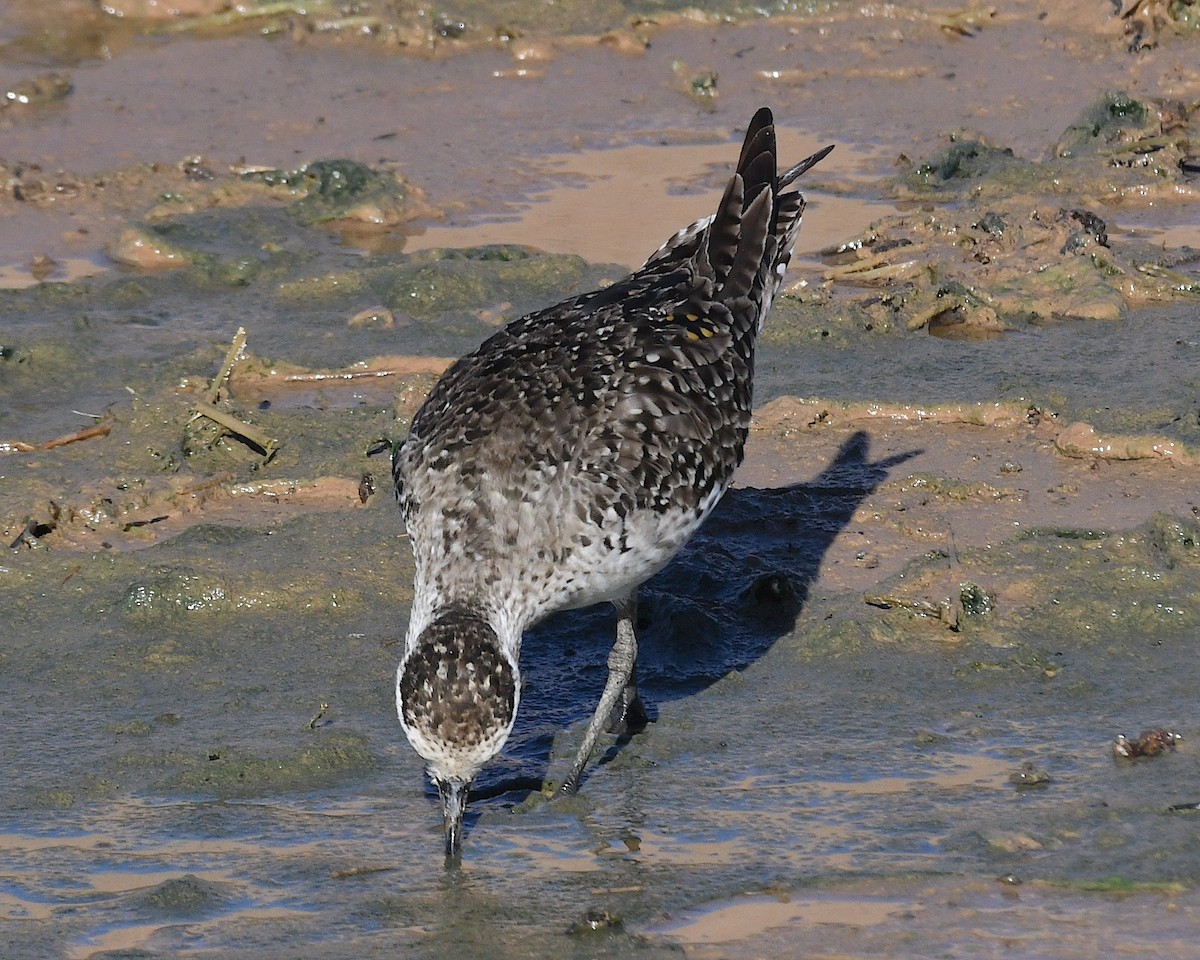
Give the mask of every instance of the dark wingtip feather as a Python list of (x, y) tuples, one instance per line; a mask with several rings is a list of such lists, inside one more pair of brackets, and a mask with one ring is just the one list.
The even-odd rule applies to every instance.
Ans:
[(828, 145), (820, 150), (801, 161), (792, 167), (779, 178), (779, 188), (787, 187), (804, 173), (822, 160), (834, 149), (834, 145)]
[(768, 107), (762, 107), (757, 111), (747, 129), (736, 170), (742, 177), (744, 184), (744, 210), (754, 200), (764, 187), (769, 186), (774, 190), (776, 185), (776, 139), (772, 112)]
[[(736, 171), (730, 185), (740, 185), (741, 203), (735, 207), (723, 201), (708, 232), (708, 254), (724, 299), (734, 299), (749, 293), (758, 275), (768, 236), (773, 230), (777, 195), (777, 149), (773, 115), (769, 108), (763, 107), (756, 112), (747, 129)], [(726, 201), (731, 196), (727, 188)]]
[(742, 172), (751, 160), (766, 150), (773, 154), (775, 151), (773, 115), (769, 107), (761, 107), (755, 114), (747, 128), (737, 166), (738, 172)]
[(746, 295), (759, 299), (764, 316), (787, 267), (805, 203), (799, 191), (782, 192), (806, 171), (826, 157), (834, 147), (825, 147), (779, 175), (773, 113), (765, 106), (756, 112), (748, 128), (738, 163), (737, 175), (744, 183), (741, 217), (733, 223), (719, 224), (728, 211), (719, 211), (709, 235), (726, 239), (732, 231), (737, 233), (736, 249), (722, 249), (724, 263), (729, 263), (721, 298), (728, 300)]
[[(778, 176), (776, 133), (771, 109), (763, 106), (755, 113), (746, 130), (735, 173), (729, 182), (715, 214), (678, 232), (646, 260), (646, 267), (674, 260), (691, 260), (702, 276), (714, 282), (720, 298), (727, 301), (753, 292), (756, 286), (767, 285), (762, 303), (768, 306), (787, 266), (805, 202), (799, 191), (783, 192), (785, 188), (831, 152), (833, 146), (825, 147)], [(759, 201), (768, 190), (772, 202)]]

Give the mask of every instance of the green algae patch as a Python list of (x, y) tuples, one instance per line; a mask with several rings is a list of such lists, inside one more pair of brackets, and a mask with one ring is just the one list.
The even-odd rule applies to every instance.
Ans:
[(412, 217), (409, 201), (409, 190), (404, 180), (396, 175), (378, 170), (356, 161), (335, 159), (314, 161), (292, 170), (269, 170), (246, 173), (242, 177), (281, 191), (292, 200), (290, 208), (297, 221), (305, 225), (344, 221), (384, 228), (397, 226)]
[(1194, 194), (1183, 165), (1197, 136), (1200, 119), (1195, 112), (1166, 100), (1137, 100), (1122, 92), (1107, 92), (1083, 110), (1082, 115), (1061, 134), (1046, 159), (1030, 160), (1016, 156), (1013, 151), (976, 132), (961, 130), (946, 134), (943, 149), (926, 159), (909, 163), (908, 169), (889, 183), (896, 199), (985, 201), (1018, 194), (1048, 196), (1075, 196), (1089, 202), (1123, 199), (1134, 202)]
[(136, 898), (139, 908), (152, 914), (177, 919), (192, 917), (201, 918), (207, 914), (221, 910), (236, 899), (236, 889), (233, 884), (213, 881), (189, 874), (166, 880), (139, 893)]
[[(1178, 441), (1166, 436), (1149, 434), (1102, 434), (1086, 423), (1077, 422), (1069, 425), (1058, 433), (1054, 441), (1055, 449), (1064, 456), (1081, 459), (1126, 460), (1169, 460), (1181, 465), (1194, 465), (1198, 458), (1196, 452)], [(1117, 428), (1128, 430), (1146, 426), (1149, 420), (1159, 426), (1167, 418), (1160, 413), (1156, 418), (1152, 411), (1139, 411), (1113, 417)]]
[[(509, 245), (488, 245), (474, 248), (426, 250), (392, 259), (377, 258), (375, 262), (343, 270), (294, 276), (277, 284), (276, 295), (286, 309), (319, 309), (339, 314), (350, 330), (405, 328), (415, 321), (432, 328), (441, 337), (477, 339), (486, 332), (528, 312), (588, 290), (614, 275), (612, 268), (589, 264), (578, 256), (545, 253)], [(382, 321), (364, 322), (364, 317), (383, 317)]]
[(1010, 316), (1043, 319), (1066, 317), (1100, 320), (1119, 320), (1126, 308), (1126, 300), (1119, 280), (1127, 271), (1114, 266), (1110, 268), (1106, 257), (1072, 257), (1047, 266), (1032, 278), (1026, 273), (1006, 276), (988, 290), (989, 295), (998, 312)]
[(894, 333), (898, 311), (883, 303), (887, 295), (860, 297), (834, 297), (827, 286), (797, 293), (784, 290), (776, 296), (768, 322), (758, 336), (759, 343), (777, 346), (817, 343), (849, 348), (864, 335)]
[(1156, 667), (1160, 653), (1179, 665), (1178, 683), (1200, 682), (1191, 667), (1176, 659), (1200, 627), (1200, 525), (1193, 519), (1160, 514), (1133, 530), (1109, 533), (1089, 528), (1030, 531), (1007, 542), (956, 554), (934, 551), (909, 563), (902, 572), (842, 606), (834, 616), (781, 639), (775, 647), (808, 664), (863, 655), (871, 649), (910, 648), (916, 651), (960, 650), (953, 673), (966, 683), (989, 685), (992, 674), (1015, 673), (1037, 683), (1052, 683), (1080, 695), (1119, 680), (1119, 672), (1108, 675), (1102, 666), (1105, 656)]
[[(856, 616), (852, 611), (845, 611), (824, 623), (810, 625), (803, 630), (787, 635), (776, 642), (775, 649), (792, 657), (801, 663), (812, 663), (860, 656), (881, 642), (889, 642), (897, 637), (884, 638), (873, 631), (866, 618)], [(722, 683), (733, 683), (732, 679), (725, 679)]]
[(313, 301), (332, 304), (349, 301), (374, 288), (377, 275), (390, 273), (387, 269), (366, 268), (311, 276), (304, 276), (282, 282), (277, 286), (277, 295), (284, 304), (294, 303), (299, 304)]
[(1165, 881), (1150, 881), (1138, 880), (1125, 876), (1110, 876), (1097, 879), (1077, 880), (1056, 880), (1042, 881), (1048, 886), (1063, 889), (1106, 894), (1132, 894), (1146, 893), (1179, 894), (1191, 889), (1188, 885), (1179, 882)]
[[(366, 502), (376, 489), (372, 476), (377, 466), (364, 455), (370, 438), (382, 435), (392, 424), (390, 391), (378, 390), (373, 404), (360, 394), (322, 388), (318, 381), (302, 396), (272, 408), (272, 399), (238, 400), (223, 379), (179, 374), (206, 362), (219, 369), (215, 348), (160, 365), (160, 382), (133, 390), (85, 429), (49, 440), (30, 434), (0, 438), (20, 469), (0, 471), (0, 528), (11, 543), (25, 529), (27, 544), (52, 532), (54, 545), (86, 549), (145, 546), (210, 519), (233, 523), (240, 516), (255, 523), (299, 512), (351, 509)], [(50, 343), (14, 347), (0, 370), (0, 392), (29, 396), (61, 389), (59, 382), (78, 362), (70, 348)], [(200, 597), (164, 584), (146, 584), (129, 596), (130, 610), (160, 611), (172, 605), (211, 610), (230, 606), (289, 603), (260, 589), (228, 597), (216, 585)], [(271, 364), (238, 351), (233, 365), (244, 368), (244, 379)], [(303, 368), (292, 364), (292, 375), (304, 377)], [(101, 375), (87, 367), (82, 378)], [(335, 377), (328, 387), (342, 386)]]
[(235, 221), (233, 233), (241, 235), (248, 251), (257, 246), (267, 254), (287, 243), (287, 226), (269, 214), (283, 209), (294, 225), (340, 227), (361, 231), (388, 231), (430, 211), (419, 192), (399, 172), (346, 159), (318, 159), (291, 169), (259, 168), (224, 172), (205, 167), (201, 177), (193, 169), (183, 168), (183, 182), (167, 179), (162, 171), (151, 182), (168, 188), (153, 194), (144, 189), (130, 196), (146, 204), (144, 219), (160, 234), (178, 224), (186, 232), (189, 221), (221, 227), (214, 215), (228, 216), (235, 211), (258, 212), (258, 219), (247, 217)]
[(481, 317), (487, 324), (497, 326), (522, 314), (527, 308), (556, 302), (574, 293), (583, 293), (593, 272), (582, 258), (571, 255), (542, 254), (516, 247), (500, 245), (454, 250), (431, 250), (413, 255), (409, 264), (398, 268), (389, 279), (382, 300), (389, 308), (425, 322), (441, 315), (483, 311), (500, 305), (499, 309)]
[[(362, 605), (359, 590), (326, 576), (297, 574), (281, 580), (277, 574), (262, 574), (251, 569), (228, 576), (219, 576), (197, 567), (170, 567), (149, 570), (126, 588), (119, 603), (120, 611), (132, 621), (144, 625), (168, 626), (199, 615), (229, 614), (235, 611), (290, 612), (300, 613), (321, 610), (337, 610)], [(211, 537), (225, 528), (192, 527), (189, 542)]]
[(980, 135), (960, 132), (952, 135), (942, 152), (918, 164), (902, 181), (914, 194), (959, 191), (967, 187), (978, 193), (1004, 190), (1019, 186), (1027, 187), (1034, 182), (1036, 167), (1032, 162), (1016, 157), (1011, 149), (994, 145)]
[[(863, 234), (821, 251), (830, 313), (843, 319), (841, 326), (880, 332), (923, 331), (949, 339), (990, 339), (1012, 330), (1059, 320), (1121, 320), (1132, 310), (1159, 303), (1194, 302), (1200, 294), (1196, 252), (1190, 248), (1166, 249), (1108, 229), (1106, 207), (1175, 202), (1196, 193), (1189, 171), (1200, 126), (1200, 112), (1165, 101), (1140, 101), (1119, 92), (1109, 92), (1090, 105), (1064, 133), (1045, 160), (1028, 160), (978, 134), (960, 131), (948, 135), (942, 149), (885, 184), (896, 201), (921, 201), (921, 208), (879, 219)], [(838, 324), (825, 322), (820, 329), (836, 342)], [(815, 325), (809, 322), (797, 332), (804, 338)]]
[(127, 615), (141, 620), (169, 618), (180, 612), (204, 612), (227, 611), (234, 609), (239, 603), (222, 580), (209, 574), (193, 570), (165, 569), (153, 572), (129, 585), (121, 601), (121, 608)]
[[(814, 14), (829, 13), (843, 4), (844, 0), (811, 0), (801, 5), (783, 2), (765, 5), (733, 0), (710, 0), (702, 5), (680, 2), (663, 3), (652, 0), (565, 0), (551, 4), (505, 0), (472, 0), (452, 7), (410, 7), (399, 4), (368, 5), (352, 8), (332, 0), (298, 3), (293, 0), (279, 0), (234, 6), (193, 4), (184, 16), (166, 18), (158, 7), (139, 0), (115, 0), (104, 9), (146, 33), (221, 35), (235, 33), (301, 37), (311, 43), (322, 37), (335, 37), (344, 43), (353, 40), (419, 54), (465, 52), (484, 47), (509, 45), (520, 39), (553, 38), (580, 43), (616, 43), (629, 31), (640, 50), (657, 27), (700, 22), (725, 23), (738, 18), (757, 19), (767, 16), (801, 21)], [(943, 13), (912, 12), (910, 19), (926, 21), (948, 32), (968, 34), (990, 15), (968, 9)]]
[(108, 245), (106, 252), (110, 258), (123, 265), (150, 271), (179, 269), (191, 265), (193, 256), (153, 230), (130, 227), (121, 232), (115, 241)]
[(912, 475), (897, 485), (902, 490), (909, 490), (935, 498), (942, 498), (950, 500), (987, 502), (1007, 498), (1021, 498), (1024, 494), (1018, 489), (1010, 487), (1000, 487), (981, 481), (966, 481), (956, 478), (925, 473)]
[[(928, 636), (924, 624), (939, 620), (991, 646), (1016, 649), (999, 660), (975, 661), (968, 673), (987, 667), (1015, 667), (1054, 677), (1056, 659), (1045, 652), (1053, 649), (1140, 650), (1149, 658), (1156, 645), (1182, 642), (1200, 626), (1200, 526), (1193, 519), (1159, 515), (1134, 530), (1107, 534), (1093, 529), (1032, 531), (1006, 543), (949, 557), (939, 552), (914, 562), (898, 577), (888, 580), (865, 599), (867, 604), (881, 609), (874, 622), (874, 636), (895, 641)], [(985, 617), (971, 615), (980, 590), (989, 598)], [(956, 615), (938, 615), (944, 606)]]
[(215, 747), (201, 754), (127, 755), (122, 764), (136, 768), (177, 767), (156, 781), (156, 790), (172, 793), (191, 793), (223, 797), (305, 792), (331, 787), (375, 769), (378, 762), (365, 737), (350, 732), (319, 732), (306, 735), (311, 738), (310, 744), (300, 749), (275, 755), (264, 755), (244, 748), (227, 746)]
[(1085, 154), (1110, 154), (1113, 149), (1123, 144), (1137, 143), (1160, 133), (1159, 119), (1153, 106), (1138, 100), (1123, 92), (1108, 92), (1088, 107), (1077, 121), (1067, 128), (1055, 147), (1054, 156), (1069, 157)]
[(369, 246), (402, 231), (406, 222), (431, 213), (420, 192), (395, 170), (342, 159), (317, 159), (293, 169), (224, 170), (206, 165), (199, 157), (176, 164), (136, 164), (86, 177), (61, 174), (51, 180), (23, 168), (9, 171), (0, 162), (0, 172), (12, 172), (13, 192), (29, 207), (45, 206), (83, 217), (104, 213), (105, 251), (110, 259), (140, 274), (136, 277), (107, 276), (89, 284), (44, 282), (35, 284), (16, 300), (36, 299), (46, 305), (74, 296), (88, 309), (109, 305), (130, 307), (151, 299), (160, 300), (179, 290), (204, 291), (251, 286), (263, 280), (287, 281), (298, 266), (337, 251), (330, 238), (337, 235), (345, 246)]
[(1136, 241), (1111, 239), (1105, 221), (1091, 210), (1023, 198), (992, 198), (985, 213), (949, 206), (918, 213), (889, 216), (873, 223), (865, 235), (823, 251), (826, 279), (841, 296), (831, 313), (854, 317), (857, 328), (884, 331), (924, 330), (943, 337), (978, 338), (1047, 321), (1081, 319), (1111, 321), (1124, 317), (1128, 310), (1164, 302), (1190, 302), (1200, 296), (1200, 280), (1176, 268), (1191, 262), (1187, 251), (1176, 253)]
[(1040, 601), (1031, 608), (1028, 619), (1050, 633), (1108, 647), (1131, 643), (1149, 655), (1156, 644), (1193, 635), (1200, 624), (1200, 578), (1200, 547), (1197, 540), (1200, 531), (1194, 521), (1160, 515), (1144, 526), (1122, 533), (1114, 533), (1098, 541), (1065, 540), (1056, 535), (1035, 534), (1008, 547), (1012, 570), (1031, 573), (1041, 555), (1052, 554), (1057, 567), (1056, 576), (1045, 583)]

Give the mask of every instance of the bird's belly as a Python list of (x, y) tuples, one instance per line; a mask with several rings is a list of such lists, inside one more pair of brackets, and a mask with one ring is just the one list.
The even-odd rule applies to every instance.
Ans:
[(532, 537), (527, 549), (517, 549), (508, 566), (507, 582), (495, 585), (510, 604), (517, 597), (524, 596), (524, 621), (530, 625), (557, 611), (622, 599), (668, 564), (691, 537), (723, 494), (724, 485), (714, 489), (695, 507), (663, 511), (644, 509), (632, 511), (620, 520), (597, 525), (564, 523), (557, 527), (553, 551), (546, 551), (546, 537)]
[(423, 508), (409, 521), (422, 585), (441, 602), (467, 602), (493, 609), (519, 631), (556, 612), (624, 598), (665, 566), (687, 542), (723, 494), (729, 479), (712, 485), (698, 497), (678, 496), (649, 503), (628, 492), (633, 482), (623, 477), (617, 482), (597, 471), (584, 475), (585, 482), (553, 483), (545, 478), (522, 476), (519, 483), (498, 472), (474, 489), (442, 486), (439, 497), (424, 498)]
[(629, 515), (620, 536), (605, 536), (590, 547), (578, 547), (564, 566), (571, 579), (571, 597), (562, 602), (560, 609), (580, 607), (603, 601), (623, 598), (669, 563), (688, 540), (702, 521), (704, 514), (698, 511), (663, 513), (648, 510)]

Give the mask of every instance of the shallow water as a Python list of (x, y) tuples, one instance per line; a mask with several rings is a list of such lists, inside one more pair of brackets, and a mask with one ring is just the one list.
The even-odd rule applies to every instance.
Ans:
[[(311, 580), (318, 549), (328, 570), (351, 570), (367, 544), (386, 542), (387, 504), (359, 514), (358, 523), (299, 521), (214, 542), (206, 530), (121, 558), (72, 559), (83, 567), (62, 586), (67, 561), (44, 557), (23, 577), (7, 572), (6, 614), (27, 626), (5, 660), (5, 751), (20, 776), (4, 784), (4, 918), (10, 956), (95, 956), (116, 948), (246, 955), (352, 956), (402, 948), (437, 957), (473, 949), (591, 955), (598, 941), (566, 932), (596, 909), (622, 917), (626, 930), (599, 938), (606, 950), (654, 953), (673, 940), (709, 942), (696, 925), (719, 924), (732, 896), (758, 891), (793, 902), (881, 897), (890, 907), (867, 924), (915, 936), (911, 956), (939, 943), (966, 957), (1016, 924), (1030, 940), (1054, 936), (1058, 923), (1093, 924), (1107, 901), (1130, 942), (1145, 916), (1175, 906), (1151, 925), (1156, 944), (1180, 940), (1195, 911), (1195, 815), (1166, 809), (1195, 797), (1194, 694), (1196, 527), (1094, 539), (1048, 534), (959, 555), (960, 576), (1018, 595), (958, 633), (862, 605), (861, 595), (808, 596), (793, 631), (789, 606), (722, 604), (674, 585), (713, 568), (714, 551), (740, 552), (721, 526), (731, 522), (758, 543), (753, 556), (714, 570), (753, 592), (757, 566), (802, 595), (819, 543), (785, 537), (790, 517), (821, 516), (838, 528), (837, 494), (811, 490), (732, 496), (722, 515), (648, 594), (644, 685), (658, 721), (592, 772), (576, 801), (513, 808), (520, 791), (474, 804), (462, 872), (443, 871), (435, 799), (419, 790), (420, 766), (394, 733), (389, 684), (400, 598), (359, 580), (360, 597)], [(608, 625), (572, 626), (573, 658), (530, 639), (530, 694), (507, 758), (485, 782), (552, 774), (568, 760), (573, 739), (560, 725), (583, 717), (601, 679), (572, 665), (601, 662)], [(194, 569), (246, 593), (245, 551), (262, 576), (288, 579), (307, 569), (303, 601), (262, 611), (130, 610), (128, 584), (152, 571)], [(792, 956), (846, 935), (843, 920), (801, 910), (740, 919), (733, 942), (781, 926), (800, 930)], [(1154, 722), (1177, 723), (1188, 738), (1169, 756), (1116, 764), (1107, 740)], [(756, 640), (783, 635), (763, 652), (711, 626), (724, 616)], [(1050, 777), (1044, 787), (1018, 788), (1026, 764)], [(676, 683), (673, 656), (696, 682)], [(946, 875), (961, 877), (969, 892), (947, 888)], [(845, 482), (847, 507), (864, 493)], [(407, 571), (399, 550), (388, 569)], [(752, 537), (757, 524), (778, 535)]]
[[(1164, 36), (1157, 50), (1127, 55), (1121, 23), (1074, 4), (1048, 12), (1013, 1), (970, 37), (947, 34), (913, 8), (822, 8), (813, 20), (662, 26), (639, 56), (589, 42), (548, 41), (535, 59), (498, 44), (417, 57), (341, 38), (228, 36), (139, 39), (136, 32), (55, 32), (0, 52), (5, 83), (52, 67), (72, 70), (73, 94), (28, 112), (0, 111), (3, 162), (28, 186), (30, 162), (58, 186), (36, 201), (0, 198), (6, 291), (0, 303), (0, 532), (14, 545), (0, 562), (0, 743), (10, 775), (0, 780), (0, 937), (6, 957), (291, 956), (1094, 956), (1097, 942), (1128, 956), (1195, 957), (1197, 738), (1197, 305), (1185, 298), (1124, 309), (1118, 321), (1022, 322), (998, 339), (950, 339), (858, 324), (839, 285), (826, 301), (817, 249), (862, 232), (873, 218), (972, 203), (971, 197), (902, 201), (883, 184), (898, 153), (932, 156), (940, 132), (967, 124), (1035, 159), (1106, 89), (1195, 100), (1194, 38)], [(775, 104), (789, 158), (830, 140), (840, 145), (811, 186), (797, 296), (780, 303), (759, 351), (758, 418), (739, 481), (702, 532), (642, 594), (640, 679), (655, 723), (625, 743), (606, 741), (577, 798), (547, 804), (532, 785), (561, 775), (602, 682), (613, 617), (606, 608), (555, 617), (526, 639), (528, 683), (516, 732), (471, 807), (463, 868), (444, 870), (437, 804), (394, 718), (392, 678), (410, 600), (411, 560), (371, 440), (396, 433), (439, 367), (509, 317), (612, 278), (711, 203), (740, 125), (761, 100)], [(334, 231), (297, 212), (297, 200), (227, 175), (238, 160), (283, 167), (335, 156), (400, 170), (445, 219), (405, 195), (416, 220), (383, 234)], [(1078, 198), (1104, 213), (1117, 251), (1148, 230), (1194, 244), (1195, 202), (1183, 180), (1175, 196)], [(247, 328), (251, 360), (236, 368), (223, 407), (282, 441), (270, 463), (244, 443), (203, 433), (192, 419), (238, 325)], [(118, 266), (104, 251), (131, 224), (186, 251), (192, 265), (163, 273)], [(1111, 741), (1159, 726), (1183, 736), (1171, 752), (1118, 761)], [(720, 72), (716, 111), (681, 92), (673, 59)], [(1085, 421), (1139, 458), (1067, 448), (1070, 422)], [(20, 452), (98, 422), (109, 434)], [(185, 177), (177, 161), (202, 153), (214, 180)], [(511, 248), (453, 252), (499, 241), (540, 245), (550, 257)], [(33, 283), (38, 253), (57, 261), (47, 283)], [(0, 4), (0, 23), (22, 22), (23, 4)], [(387, 377), (349, 366), (374, 357)], [(613, 216), (627, 194), (638, 215)]]

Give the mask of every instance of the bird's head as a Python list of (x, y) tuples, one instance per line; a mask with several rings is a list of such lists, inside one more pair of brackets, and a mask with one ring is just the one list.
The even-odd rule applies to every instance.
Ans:
[(443, 807), (447, 858), (456, 858), (460, 852), (464, 816), (469, 788), (483, 766), (502, 748), (511, 731), (520, 698), (519, 667), (513, 658), (503, 650), (496, 632), (481, 615), (453, 607), (440, 613), (423, 629), (402, 660), (397, 675), (397, 701), (400, 720), (411, 745), (426, 762), (428, 772), (437, 787)]

